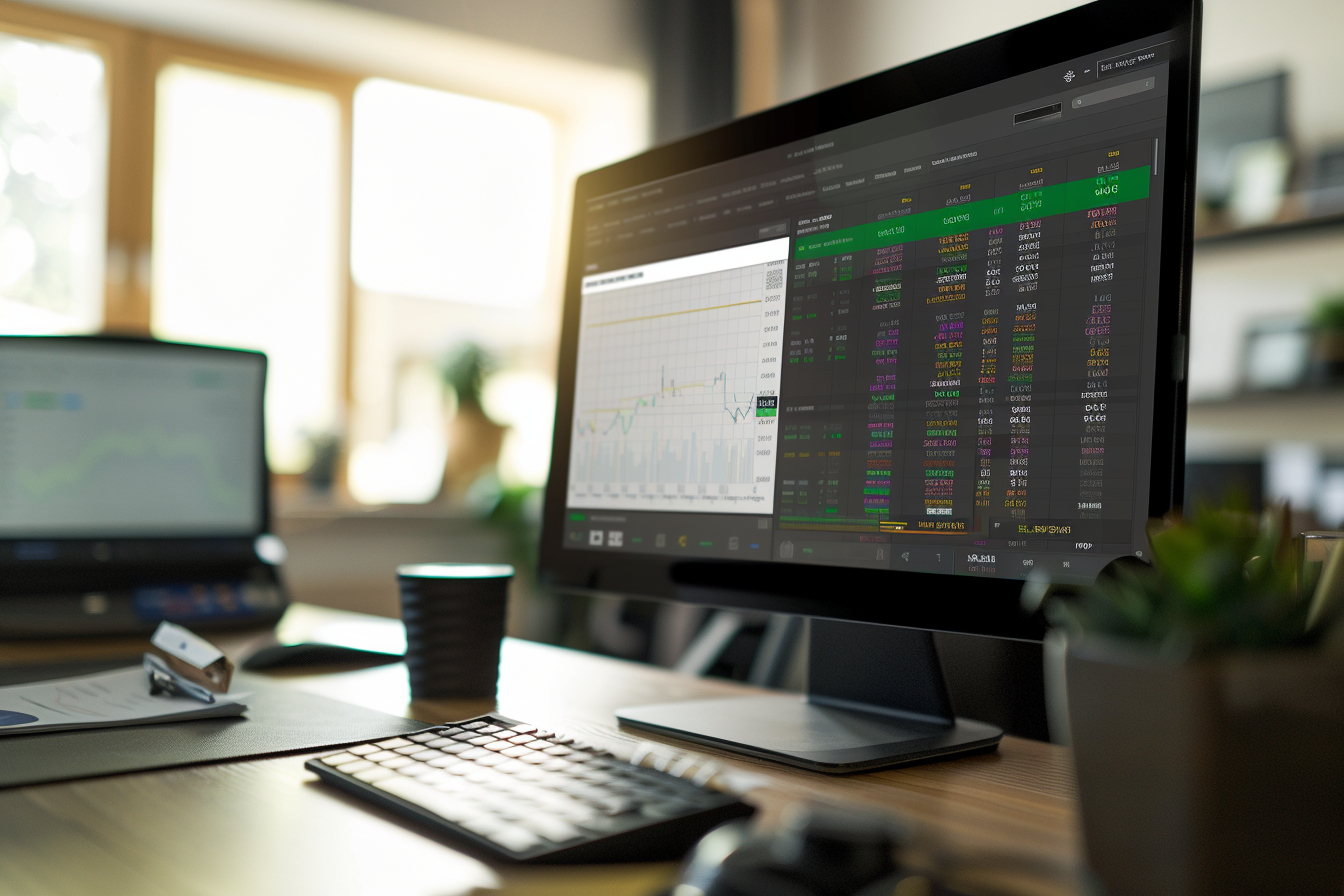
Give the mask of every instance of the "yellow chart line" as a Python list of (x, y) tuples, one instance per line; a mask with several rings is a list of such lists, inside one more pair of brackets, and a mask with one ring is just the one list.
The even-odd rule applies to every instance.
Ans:
[(608, 326), (639, 321), (694, 313), (753, 304), (759, 304), (762, 300), (747, 301), (667, 313), (650, 315), (597, 323), (587, 325), (591, 328)]

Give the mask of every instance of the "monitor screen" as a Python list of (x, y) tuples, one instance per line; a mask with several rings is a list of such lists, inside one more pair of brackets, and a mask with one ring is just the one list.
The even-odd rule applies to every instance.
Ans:
[(249, 536), (263, 531), (265, 470), (261, 450), (265, 357), (259, 354), (145, 342), (95, 339), (12, 338), (0, 340), (0, 539), (158, 538), (188, 536)]
[[(1183, 47), (1171, 32), (1158, 33), (834, 129), (605, 192), (578, 195), (570, 306), (576, 304), (571, 395), (562, 397), (554, 475), (563, 478), (563, 524), (547, 531), (564, 553), (688, 560), (760, 561), (1005, 579), (1043, 572), (1055, 580), (1090, 581), (1112, 558), (1145, 552), (1154, 447), (1154, 400), (1160, 356), (1158, 299), (1160, 262), (1172, 243), (1162, 233), (1172, 64)], [(1165, 420), (1156, 437), (1171, 441), (1173, 423)]]

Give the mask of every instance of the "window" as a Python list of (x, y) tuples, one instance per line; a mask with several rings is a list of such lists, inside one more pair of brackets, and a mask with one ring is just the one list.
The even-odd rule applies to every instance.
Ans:
[(326, 92), (181, 64), (165, 66), (158, 75), (154, 181), (153, 328), (163, 338), (260, 349), (268, 354), (267, 425), (268, 453), (273, 470), (302, 471), (310, 461), (309, 440), (336, 428), (340, 392), (338, 351), (344, 299), (341, 248), (341, 115), (338, 101)]
[(552, 205), (554, 156), (552, 126), (544, 115), (518, 107), (381, 79), (370, 79), (359, 85), (354, 98), (352, 221), (352, 268), (357, 285), (370, 291), (502, 306), (530, 306), (540, 299), (545, 277)]
[[(354, 430), (349, 483), (354, 498), (368, 503), (429, 501), (438, 494), (448, 445), (442, 420), (443, 388), (436, 367), (454, 343), (474, 340), (498, 355), (538, 339), (538, 326), (523, 324), (516, 309), (536, 306), (542, 298), (554, 244), (555, 151), (553, 125), (544, 115), (519, 107), (381, 79), (368, 79), (356, 89), (353, 110), (352, 269), (358, 289)], [(535, 481), (549, 449), (549, 415), (539, 425), (534, 407), (533, 379), (512, 377), (487, 411), (509, 430), (500, 472), (521, 481)]]
[[(178, 4), (135, 4), (134, 27), (32, 4), (0, 1), (0, 332), (151, 332), (162, 338), (260, 349), (270, 356), (267, 409), (268, 453), (274, 471), (304, 471), (316, 446), (328, 459), (337, 440), (340, 458), (365, 457), (368, 489), (359, 490), (338, 465), (335, 495), (378, 501), (420, 501), (433, 494), (452, 424), (439, 366), (448, 349), (468, 340), (490, 348), (503, 370), (487, 401), (490, 416), (507, 427), (499, 471), (516, 482), (535, 482), (544, 471), (572, 176), (641, 149), (647, 134), (648, 85), (641, 75), (328, 4), (308, 4), (300, 12), (267, 0), (245, 10), (198, 10)], [(229, 33), (230, 48), (157, 33), (181, 33)], [(119, 1), (98, 7), (115, 16), (131, 8)], [(299, 482), (285, 478), (281, 502)]]
[(105, 235), (105, 191), (107, 164), (107, 106), (103, 57), (94, 51), (43, 40), (0, 34), (0, 251), (0, 333), (39, 334), (97, 330), (103, 319), (103, 246)]

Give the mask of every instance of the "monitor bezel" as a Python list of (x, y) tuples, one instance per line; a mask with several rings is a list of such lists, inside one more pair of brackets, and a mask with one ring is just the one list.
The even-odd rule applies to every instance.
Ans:
[[(221, 570), (253, 567), (260, 563), (254, 550), (257, 537), (272, 530), (270, 471), (265, 452), (264, 398), (269, 359), (264, 353), (250, 350), (166, 341), (143, 336), (112, 334), (80, 335), (0, 335), (0, 353), (8, 344), (40, 342), (106, 345), (130, 351), (168, 351), (217, 356), (224, 354), (249, 356), (261, 366), (257, 400), (259, 436), (258, 521), (248, 532), (194, 532), (182, 535), (139, 535), (120, 533), (71, 537), (39, 534), (23, 538), (0, 538), (0, 569), (5, 573), (0, 593), (76, 587), (95, 569), (101, 583), (140, 582), (147, 567), (165, 573), (178, 569), (217, 568)], [(51, 544), (55, 553), (45, 559), (22, 559), (17, 554), (16, 545)]]
[[(581, 176), (576, 184), (558, 366), (556, 420), (540, 547), (540, 578), (545, 586), (561, 592), (606, 594), (688, 602), (1032, 640), (1042, 638), (1046, 627), (1039, 613), (1029, 614), (1020, 608), (1021, 580), (759, 561), (678, 560), (655, 554), (617, 554), (562, 546), (577, 357), (585, 208), (592, 198), (778, 146), (1166, 32), (1172, 32), (1162, 227), (1165, 246), (1160, 262), (1153, 442), (1148, 517), (1159, 517), (1180, 505), (1183, 483), (1195, 148), (1198, 105), (1201, 1), (1191, 0), (1169, 4), (1134, 4), (1119, 0), (1099, 1), (728, 123)], [(913, 601), (891, 600), (902, 592), (917, 596)], [(937, 601), (921, 599), (926, 592), (937, 592)]]

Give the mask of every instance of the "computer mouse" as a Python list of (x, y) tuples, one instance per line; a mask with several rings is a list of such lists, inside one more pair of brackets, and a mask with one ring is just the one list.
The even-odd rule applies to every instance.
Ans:
[(293, 644), (278, 644), (260, 648), (243, 660), (241, 666), (244, 670), (257, 671), (314, 666), (349, 665), (370, 666), (394, 663), (402, 660), (403, 656), (331, 644), (305, 642)]

